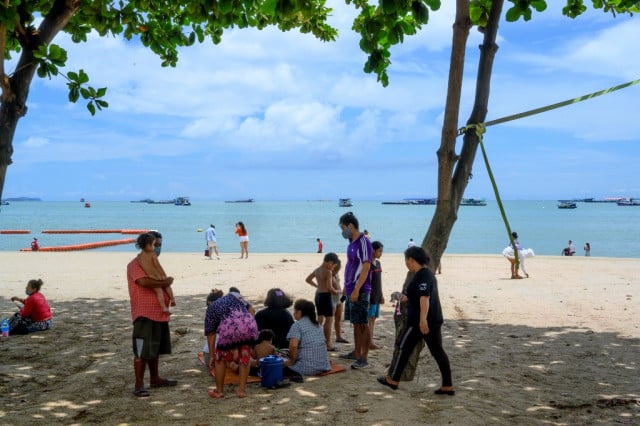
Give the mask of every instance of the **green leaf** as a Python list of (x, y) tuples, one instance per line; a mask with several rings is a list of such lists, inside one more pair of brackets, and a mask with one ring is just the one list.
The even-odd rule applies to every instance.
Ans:
[(81, 87), (80, 89), (80, 93), (84, 99), (88, 99), (91, 98), (89, 90), (85, 88)]
[(514, 6), (508, 10), (505, 17), (508, 22), (513, 22), (517, 21), (520, 17), (522, 12), (521, 11), (518, 7)]
[(101, 98), (99, 97), (103, 97), (106, 94), (107, 90), (107, 88), (105, 87), (98, 89), (96, 97)]
[(94, 105), (93, 102), (89, 102), (87, 105), (87, 108), (90, 112), (92, 116), (95, 116), (96, 110)]

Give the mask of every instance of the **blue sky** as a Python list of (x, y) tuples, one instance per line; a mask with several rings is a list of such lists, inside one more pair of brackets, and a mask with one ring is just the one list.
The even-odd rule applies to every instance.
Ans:
[[(165, 199), (185, 195), (195, 200), (225, 200), (251, 197), (260, 200), (296, 200), (340, 198), (384, 200), (436, 196), (437, 158), (446, 92), (454, 2), (445, 2), (423, 30), (392, 51), (389, 87), (384, 88), (362, 69), (366, 56), (359, 50), (357, 34), (350, 30), (354, 12), (350, 7), (334, 0), (331, 22), (341, 33), (337, 43), (324, 43), (296, 32), (238, 30), (226, 32), (219, 46), (207, 43), (182, 50), (177, 68), (161, 68), (159, 59), (135, 42), (95, 37), (86, 44), (76, 46), (63, 36), (55, 40), (69, 52), (68, 70), (86, 69), (94, 87), (107, 86), (108, 109), (91, 118), (83, 102), (69, 104), (64, 80), (34, 79), (28, 102), (29, 112), (19, 123), (14, 142), (14, 164), (9, 167), (3, 197), (33, 196), (48, 200), (134, 200), (144, 198)], [(552, 199), (581, 197), (640, 196), (640, 182), (636, 171), (640, 161), (640, 85), (555, 111), (489, 128), (485, 137), (488, 153), (503, 199)], [(531, 22), (501, 23), (492, 83), (488, 120), (550, 104), (640, 78), (640, 26), (637, 15), (612, 17), (596, 11), (574, 20), (561, 16), (559, 4), (533, 18)], [(467, 120), (473, 101), (480, 35), (474, 28), (468, 43), (460, 126)], [(479, 151), (466, 196), (494, 198)]]

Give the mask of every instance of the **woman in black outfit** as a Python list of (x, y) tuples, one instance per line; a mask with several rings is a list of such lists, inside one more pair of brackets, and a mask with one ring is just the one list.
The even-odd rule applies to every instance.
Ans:
[(271, 288), (268, 292), (264, 302), (265, 308), (256, 313), (255, 318), (259, 330), (267, 329), (271, 329), (274, 333), (273, 345), (279, 349), (285, 349), (289, 347), (289, 343), (286, 337), (294, 321), (292, 314), (287, 309), (294, 303), (280, 288)]
[(402, 373), (413, 350), (420, 340), (423, 339), (437, 363), (442, 377), (442, 386), (434, 392), (440, 395), (455, 395), (452, 383), (451, 370), (448, 357), (442, 346), (442, 340), (441, 327), (443, 323), (443, 318), (435, 276), (427, 266), (430, 260), (423, 248), (416, 246), (408, 248), (405, 252), (405, 262), (408, 269), (416, 274), (407, 287), (405, 297), (407, 302), (407, 315), (403, 330), (395, 343), (399, 354), (389, 369), (389, 375), (377, 377), (378, 382), (393, 389), (397, 389)]

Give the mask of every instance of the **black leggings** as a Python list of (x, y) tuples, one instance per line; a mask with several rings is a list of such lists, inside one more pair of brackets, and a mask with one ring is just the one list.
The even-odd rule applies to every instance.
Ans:
[(428, 335), (423, 335), (417, 327), (407, 325), (396, 341), (396, 345), (398, 349), (398, 355), (394, 364), (391, 365), (389, 370), (392, 380), (397, 382), (400, 381), (403, 371), (415, 347), (418, 343), (420, 339), (424, 340), (431, 354), (438, 364), (442, 378), (442, 387), (448, 387), (452, 386), (451, 368), (448, 357), (442, 346), (442, 340), (441, 327), (430, 328)]

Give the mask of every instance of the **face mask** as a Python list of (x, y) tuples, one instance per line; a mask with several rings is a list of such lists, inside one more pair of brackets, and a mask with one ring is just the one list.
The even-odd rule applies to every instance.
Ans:
[(30, 291), (26, 290), (25, 292), (27, 296), (30, 296), (33, 292), (34, 291)]
[(352, 231), (349, 227), (346, 228), (342, 230), (342, 234), (343, 238), (350, 240), (350, 239), (352, 235)]
[(154, 253), (157, 255), (155, 256), (159, 256), (161, 252), (161, 248), (159, 245), (158, 247), (154, 247)]

